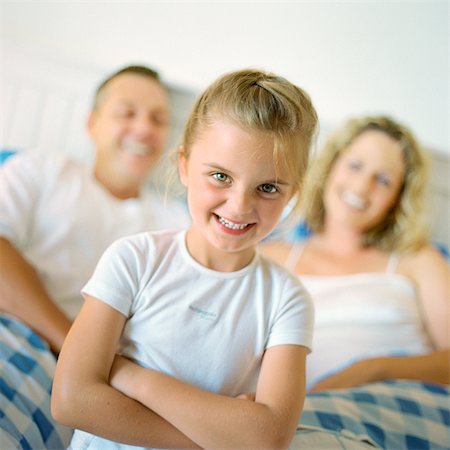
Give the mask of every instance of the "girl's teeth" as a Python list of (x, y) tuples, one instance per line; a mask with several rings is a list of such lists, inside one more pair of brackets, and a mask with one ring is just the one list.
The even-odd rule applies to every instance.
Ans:
[(353, 207), (360, 209), (364, 208), (365, 204), (365, 201), (360, 197), (350, 192), (344, 192), (342, 195), (342, 199), (348, 204)]
[(231, 222), (224, 218), (219, 216), (219, 222), (224, 226), (231, 229), (236, 230), (241, 230), (247, 227), (249, 225), (247, 224), (238, 224)]

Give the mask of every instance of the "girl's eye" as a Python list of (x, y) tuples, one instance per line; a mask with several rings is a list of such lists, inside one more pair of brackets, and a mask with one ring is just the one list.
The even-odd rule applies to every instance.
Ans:
[(260, 191), (261, 191), (264, 193), (270, 194), (278, 192), (278, 190), (276, 186), (272, 184), (264, 184), (259, 187)]
[(226, 174), (219, 172), (215, 172), (217, 173), (213, 173), (212, 176), (214, 179), (222, 183), (229, 182), (229, 178)]

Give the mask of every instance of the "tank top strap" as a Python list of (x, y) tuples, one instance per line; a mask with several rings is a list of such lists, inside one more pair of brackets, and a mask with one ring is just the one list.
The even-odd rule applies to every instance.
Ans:
[(386, 273), (395, 273), (397, 269), (399, 262), (400, 259), (398, 255), (394, 253), (393, 253), (391, 254), (390, 254), (388, 262), (386, 268)]
[(301, 241), (303, 242), (297, 242), (293, 244), (291, 248), (284, 264), (284, 267), (293, 272), (294, 271), (297, 264), (301, 257), (306, 246), (306, 241)]

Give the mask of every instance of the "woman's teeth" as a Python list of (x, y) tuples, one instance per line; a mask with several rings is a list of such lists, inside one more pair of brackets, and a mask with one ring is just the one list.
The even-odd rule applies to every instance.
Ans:
[(236, 230), (241, 230), (247, 227), (250, 224), (237, 224), (228, 220), (224, 218), (219, 216), (219, 222), (224, 226), (231, 229)]
[(344, 202), (353, 207), (359, 209), (363, 209), (365, 206), (366, 202), (361, 197), (350, 192), (345, 192), (342, 194), (342, 198)]

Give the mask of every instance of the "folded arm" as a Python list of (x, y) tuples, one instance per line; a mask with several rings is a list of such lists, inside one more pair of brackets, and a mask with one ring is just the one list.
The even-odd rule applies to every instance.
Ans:
[(70, 319), (60, 310), (47, 293), (33, 267), (27, 262), (16, 248), (6, 239), (0, 237), (0, 311), (14, 316), (26, 323), (35, 331), (47, 341), (54, 352), (59, 353), (65, 337), (71, 325)]
[(111, 382), (115, 386), (129, 396), (139, 401), (171, 423), (203, 448), (266, 448), (275, 449), (288, 448), (295, 432), (305, 396), (304, 375), (307, 348), (293, 345), (282, 345), (269, 348), (265, 353), (254, 401), (247, 401), (252, 396), (244, 395), (234, 398), (205, 391), (156, 371), (143, 368), (123, 358), (118, 358), (113, 368)]
[(118, 343), (126, 318), (117, 311), (97, 299), (88, 297), (80, 313), (67, 336), (58, 360), (53, 386), (51, 407), (53, 417), (64, 425), (83, 430), (110, 440), (137, 446), (165, 448), (198, 448), (195, 444), (173, 426), (143, 405), (119, 392), (109, 384), (110, 371), (115, 355)]

